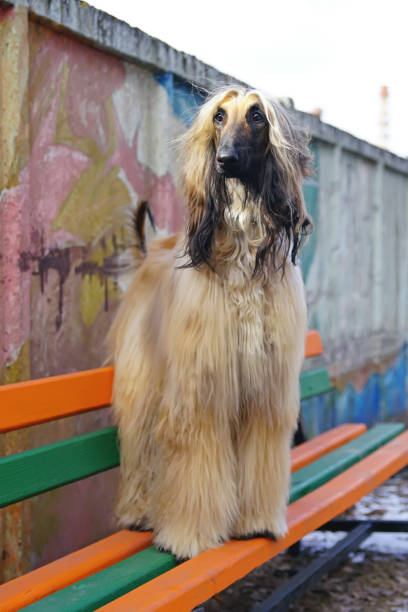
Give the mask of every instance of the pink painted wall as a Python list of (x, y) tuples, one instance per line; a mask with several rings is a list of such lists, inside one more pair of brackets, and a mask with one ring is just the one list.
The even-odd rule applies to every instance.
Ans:
[[(0, 180), (1, 272), (3, 293), (0, 308), (0, 381), (6, 382), (47, 376), (101, 366), (105, 357), (103, 342), (120, 296), (117, 285), (118, 256), (123, 248), (123, 209), (142, 198), (150, 201), (158, 226), (169, 231), (179, 229), (183, 220), (183, 209), (176, 192), (173, 176), (173, 156), (168, 142), (184, 129), (165, 88), (148, 71), (90, 47), (29, 19), (25, 8), (6, 9), (0, 3), (0, 50), (5, 51), (0, 60), (2, 89), (15, 94), (0, 118), (1, 133), (7, 137), (3, 143)], [(112, 507), (117, 475), (115, 470), (45, 494), (25, 503), (29, 511), (11, 509), (3, 515), (3, 547), (11, 554), (4, 575), (8, 578), (29, 566), (36, 567), (112, 532)], [(37, 446), (106, 426), (110, 421), (109, 409), (97, 413), (32, 428), (23, 434), (3, 440), (3, 452)]]
[[(160, 137), (164, 140), (171, 138), (177, 126), (168, 108), (161, 108), (156, 97), (159, 87), (150, 74), (136, 68), (127, 68), (122, 61), (57, 34), (34, 23), (30, 28), (30, 50), (32, 59), (29, 72), (31, 144), (29, 161), (24, 171), (28, 176), (25, 183), (29, 200), (30, 246), (19, 255), (26, 274), (31, 280), (31, 337), (32, 347), (31, 376), (37, 377), (101, 365), (103, 358), (102, 341), (112, 315), (117, 298), (115, 268), (115, 257), (121, 250), (122, 239), (120, 210), (142, 197), (150, 200), (159, 224), (173, 230), (180, 226), (182, 215), (171, 174), (170, 159), (156, 161), (154, 152), (141, 150), (139, 142), (142, 126), (151, 116), (151, 106), (161, 114), (162, 131)], [(146, 81), (150, 90), (144, 91)], [(166, 107), (166, 96), (161, 97)]]

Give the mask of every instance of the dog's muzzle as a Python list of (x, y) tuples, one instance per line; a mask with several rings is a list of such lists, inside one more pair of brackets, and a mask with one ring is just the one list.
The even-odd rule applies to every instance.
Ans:
[(218, 151), (216, 161), (216, 169), (218, 173), (224, 174), (228, 176), (236, 176), (239, 174), (240, 166), (240, 162), (238, 153), (235, 149), (231, 148), (223, 148)]

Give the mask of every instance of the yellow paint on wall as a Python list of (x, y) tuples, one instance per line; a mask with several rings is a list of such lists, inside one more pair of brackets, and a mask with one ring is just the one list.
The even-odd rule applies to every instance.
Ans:
[(106, 166), (117, 146), (112, 99), (106, 99), (105, 105), (108, 127), (107, 139), (108, 145), (105, 151), (101, 150), (98, 145), (92, 138), (76, 136), (71, 130), (66, 109), (66, 97), (68, 78), (69, 74), (67, 65), (65, 65), (62, 77), (55, 138), (56, 143), (70, 146), (84, 153), (90, 160), (90, 164), (83, 172), (62, 205), (58, 214), (52, 224), (52, 230), (64, 229), (81, 238), (88, 243), (100, 238), (110, 230), (113, 221), (112, 216), (115, 209), (131, 204), (131, 199), (128, 189), (119, 176), (120, 167), (116, 166), (106, 171)]
[(81, 237), (87, 244), (100, 238), (111, 229), (113, 222), (113, 211), (119, 207), (126, 206), (131, 203), (131, 198), (126, 186), (118, 177), (119, 167), (114, 167), (104, 174), (106, 159), (94, 161), (91, 166), (85, 169), (64, 202), (56, 218), (52, 224), (52, 230), (64, 229), (72, 234)]
[[(114, 210), (131, 204), (131, 197), (126, 185), (119, 176), (120, 166), (115, 166), (107, 170), (106, 167), (118, 144), (115, 127), (113, 104), (111, 98), (105, 99), (105, 107), (107, 122), (107, 146), (102, 149), (95, 140), (87, 136), (79, 136), (72, 131), (67, 110), (67, 92), (69, 76), (69, 66), (65, 62), (61, 75), (55, 133), (54, 137), (55, 143), (71, 147), (89, 157), (89, 165), (83, 171), (64, 201), (51, 225), (52, 231), (63, 229), (82, 239), (84, 243), (94, 245), (104, 238), (106, 246), (110, 241), (105, 238), (111, 231), (114, 221)], [(86, 326), (92, 325), (107, 299), (115, 299), (116, 287), (113, 279), (102, 273), (105, 258), (113, 253), (96, 245), (91, 255), (91, 261), (96, 264), (95, 269), (85, 273), (81, 283), (79, 304), (82, 319)], [(37, 86), (44, 81), (44, 75), (39, 73)]]
[[(95, 273), (84, 276), (81, 284), (80, 295), (80, 310), (82, 319), (85, 325), (89, 326), (93, 324), (101, 309), (105, 305), (106, 295), (111, 301), (117, 297), (119, 292), (116, 284), (113, 279), (101, 274)], [(106, 249), (98, 248), (92, 255), (92, 261), (102, 268), (106, 257), (113, 253), (107, 253)]]
[(28, 13), (26, 8), (20, 6), (13, 10), (8, 18), (0, 23), (0, 190), (13, 187), (18, 183), (18, 176), (28, 159), (28, 119), (27, 96), (28, 70)]
[(25, 381), (30, 379), (30, 341), (28, 338), (21, 347), (14, 362), (10, 364), (4, 364), (0, 371), (0, 384), (7, 384)]
[[(50, 57), (45, 57), (39, 66), (30, 66), (30, 74), (31, 78), (30, 89), (30, 110), (32, 119), (30, 123), (31, 137), (31, 146), (35, 142), (38, 132), (41, 128), (55, 98), (57, 86), (57, 80), (51, 80), (49, 74), (52, 64)], [(34, 58), (36, 57), (37, 49), (45, 38), (44, 29), (39, 29), (37, 23), (35, 35), (31, 35), (30, 40), (30, 51), (31, 63), (34, 64)]]

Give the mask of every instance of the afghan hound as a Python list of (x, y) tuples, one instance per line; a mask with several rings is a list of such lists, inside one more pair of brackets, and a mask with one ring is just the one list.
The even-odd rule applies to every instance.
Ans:
[(298, 377), (303, 359), (306, 328), (306, 312), (303, 283), (296, 259), (303, 239), (311, 227), (302, 195), (302, 178), (308, 173), (309, 151), (306, 136), (292, 125), (288, 112), (275, 102), (268, 101), (259, 91), (233, 88), (219, 91), (204, 103), (190, 129), (182, 137), (181, 185), (187, 205), (186, 229), (179, 234), (153, 240), (145, 254), (144, 221), (148, 207), (144, 202), (135, 213), (135, 227), (141, 259), (121, 303), (107, 339), (115, 365), (113, 406), (119, 429), (121, 452), (121, 474), (116, 512), (119, 526), (141, 530), (153, 530), (156, 545), (180, 558), (189, 558), (228, 539), (263, 535), (277, 539), (286, 533), (286, 513), (290, 476), (290, 446), (299, 411)]

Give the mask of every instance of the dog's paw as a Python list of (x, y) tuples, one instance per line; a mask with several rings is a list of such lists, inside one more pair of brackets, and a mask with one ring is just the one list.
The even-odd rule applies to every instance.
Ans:
[(175, 560), (177, 565), (179, 565), (189, 560), (189, 557), (180, 557), (176, 555), (169, 549), (165, 547), (158, 545), (156, 545), (157, 550), (160, 552), (172, 555), (173, 556)]
[(127, 529), (130, 531), (151, 531), (149, 528), (144, 525), (144, 523), (134, 523), (133, 525), (129, 525), (129, 526)]
[(277, 541), (284, 537), (287, 533), (287, 526), (285, 514), (281, 514), (272, 521), (270, 519), (266, 521), (260, 520), (241, 522), (235, 526), (232, 537), (233, 539), (244, 540), (263, 537), (273, 541)]
[(225, 541), (225, 538), (218, 537), (208, 538), (206, 542), (200, 532), (198, 536), (190, 530), (186, 533), (173, 531), (172, 533), (165, 533), (163, 528), (162, 530), (154, 533), (154, 543), (157, 549), (170, 553), (178, 560), (184, 561), (192, 558), (203, 552), (217, 547)]
[(144, 532), (151, 531), (152, 529), (147, 523), (147, 521), (143, 519), (143, 520), (136, 522), (126, 526), (125, 528), (126, 528), (131, 531)]
[(253, 532), (248, 534), (244, 534), (236, 536), (235, 535), (233, 539), (240, 540), (248, 540), (256, 538), (264, 538), (269, 539), (275, 542), (280, 538), (279, 536), (275, 536), (271, 531), (256, 531), (258, 532)]

